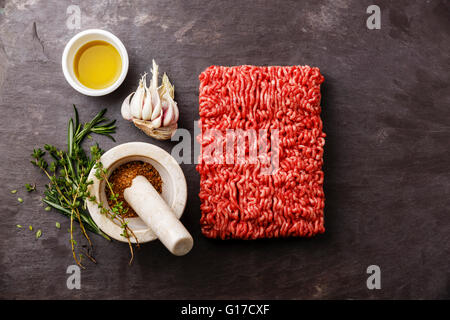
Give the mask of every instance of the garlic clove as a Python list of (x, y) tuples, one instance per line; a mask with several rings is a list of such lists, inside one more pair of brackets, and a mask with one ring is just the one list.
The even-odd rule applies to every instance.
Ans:
[(150, 90), (147, 88), (145, 88), (145, 93), (146, 91), (144, 102), (144, 104), (142, 108), (142, 115), (141, 119), (146, 120), (150, 120), (152, 115), (152, 102)]
[(172, 123), (173, 118), (174, 114), (172, 104), (168, 103), (166, 108), (163, 113), (163, 126), (165, 127)]
[(172, 122), (174, 124), (178, 122), (179, 116), (179, 110), (176, 102), (174, 101), (173, 100), (173, 104), (172, 104), (174, 112), (174, 116)]
[(172, 98), (170, 93), (168, 92), (166, 92), (163, 97), (163, 99), (167, 105), (169, 105), (172, 110), (172, 113), (173, 115), (170, 122), (166, 122), (166, 120), (164, 117), (164, 123), (168, 123), (163, 126), (165, 126), (175, 123), (178, 121), (179, 115), (179, 111), (177, 105), (177, 104)]
[(138, 89), (136, 90), (135, 94), (131, 100), (130, 105), (130, 110), (131, 114), (134, 118), (141, 119), (142, 117), (142, 109), (144, 101), (145, 93), (145, 88), (143, 84), (146, 78), (146, 74), (144, 74), (139, 83)]
[(134, 93), (134, 92), (132, 93), (126, 97), (122, 104), (121, 109), (121, 113), (122, 117), (126, 120), (131, 120), (132, 118), (132, 116), (130, 110), (130, 103), (131, 97)]
[(159, 95), (156, 90), (156, 94), (155, 92), (152, 92), (152, 98), (153, 110), (152, 114), (151, 119), (152, 120), (156, 119), (160, 114), (162, 112), (162, 108), (160, 99)]
[(163, 112), (161, 109), (160, 114), (160, 115), (153, 120), (151, 121), (151, 125), (152, 124), (154, 128), (158, 128), (161, 127), (163, 114)]

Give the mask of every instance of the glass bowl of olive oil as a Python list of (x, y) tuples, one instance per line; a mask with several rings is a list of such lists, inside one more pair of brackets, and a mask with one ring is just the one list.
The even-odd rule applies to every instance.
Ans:
[(62, 67), (65, 78), (74, 89), (83, 94), (91, 96), (100, 96), (108, 94), (118, 88), (124, 80), (128, 71), (128, 55), (125, 47), (118, 37), (107, 31), (98, 29), (90, 29), (81, 32), (74, 36), (67, 44), (64, 50), (62, 58)]

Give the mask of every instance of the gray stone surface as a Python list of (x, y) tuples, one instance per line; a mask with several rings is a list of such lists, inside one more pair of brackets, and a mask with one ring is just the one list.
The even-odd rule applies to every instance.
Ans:
[[(74, 1), (44, 0), (0, 1), (0, 161), (1, 257), (0, 298), (112, 298), (288, 298), (450, 298), (449, 258), (450, 250), (450, 159), (450, 104), (449, 85), (450, 16), (448, 1), (375, 1), (382, 9), (382, 30), (369, 30), (365, 27), (369, 2), (355, 1), (79, 1), (82, 14), (81, 29), (100, 28), (112, 31), (124, 42), (130, 56), (130, 70), (127, 78), (119, 90), (105, 97), (96, 98), (80, 95), (66, 83), (61, 70), (61, 56), (65, 43), (78, 31), (66, 28), (66, 8)], [(140, 141), (154, 143), (169, 151), (175, 143), (154, 141), (120, 118), (120, 102), (136, 85), (139, 74), (148, 70), (153, 57), (173, 80), (181, 113), (180, 126), (193, 131), (193, 121), (198, 118), (198, 74), (210, 65), (268, 64), (277, 65), (307, 64), (320, 67), (326, 79), (322, 91), (324, 129), (327, 134), (325, 154), (326, 234), (310, 239), (292, 239), (261, 241), (211, 241), (200, 235), (199, 178), (193, 165), (182, 165), (188, 184), (189, 200), (182, 220), (194, 237), (195, 247), (186, 257), (173, 257), (158, 241), (145, 245), (138, 251), (133, 267), (127, 265), (129, 253), (126, 245), (94, 237), (98, 265), (89, 264), (82, 274), (82, 290), (66, 289), (66, 267), (73, 263), (67, 235), (68, 221), (57, 213), (44, 211), (39, 198), (46, 180), (27, 162), (32, 148), (49, 142), (61, 146), (65, 143), (67, 121), (72, 112), (71, 105), (76, 103), (85, 121), (105, 106), (109, 108), (108, 116), (118, 119), (117, 143)], [(369, 291), (366, 287), (366, 267), (372, 264), (380, 265), (382, 273), (382, 290)], [(17, 229), (15, 224), (43, 229), (43, 235), (38, 241), (27, 229)], [(38, 193), (26, 194), (22, 186), (28, 182), (38, 182)], [(106, 150), (115, 145), (112, 141), (95, 137)], [(10, 189), (20, 189), (18, 195), (10, 195)], [(55, 221), (61, 222), (61, 231), (54, 227)], [(24, 204), (17, 203), (17, 196), (23, 197)]]

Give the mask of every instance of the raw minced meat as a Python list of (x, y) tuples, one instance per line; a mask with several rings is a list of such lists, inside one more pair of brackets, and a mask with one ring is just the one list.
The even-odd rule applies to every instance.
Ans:
[[(298, 236), (311, 236), (324, 232), (324, 203), (323, 180), (323, 150), (325, 134), (322, 130), (320, 99), (320, 85), (324, 80), (319, 69), (307, 66), (273, 67), (239, 66), (231, 67), (211, 66), (200, 75), (199, 102), (200, 125), (202, 133), (198, 138), (202, 148), (197, 169), (200, 174), (201, 226), (202, 233), (207, 237), (225, 239), (231, 238), (246, 239)], [(217, 136), (208, 134), (212, 129), (225, 135), (228, 129), (243, 130), (253, 129), (257, 132), (266, 130), (267, 134), (266, 157), (258, 157), (257, 162), (230, 163), (223, 157), (212, 163), (209, 155), (206, 151), (211, 143), (217, 142)], [(276, 130), (278, 137), (278, 166), (269, 174), (263, 170), (267, 165), (267, 157), (274, 157), (274, 147), (270, 141)], [(249, 154), (250, 143), (244, 145), (245, 155)], [(231, 160), (236, 160), (235, 154)]]

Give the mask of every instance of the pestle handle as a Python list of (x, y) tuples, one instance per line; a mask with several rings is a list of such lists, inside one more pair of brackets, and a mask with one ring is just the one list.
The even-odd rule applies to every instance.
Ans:
[(132, 180), (132, 185), (124, 190), (124, 198), (146, 225), (148, 225), (170, 252), (178, 256), (187, 254), (193, 248), (193, 238), (179, 220), (171, 209), (147, 179), (142, 176), (137, 176)]

